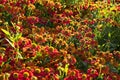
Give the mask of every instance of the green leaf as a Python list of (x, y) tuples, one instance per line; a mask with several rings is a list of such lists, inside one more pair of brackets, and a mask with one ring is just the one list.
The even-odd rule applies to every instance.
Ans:
[(15, 41), (19, 40), (22, 36), (22, 33), (17, 33), (14, 39), (15, 39)]
[(97, 78), (97, 80), (103, 80), (103, 78), (104, 74), (100, 74)]
[(13, 44), (9, 39), (5, 38), (6, 41), (14, 48), (15, 48)]
[(65, 72), (66, 77), (67, 75), (69, 64), (66, 64), (65, 67), (65, 71), (64, 69)]
[(64, 67), (63, 69), (60, 65), (60, 67), (58, 67), (59, 72), (60, 71), (64, 71)]
[(109, 31), (108, 36), (110, 39), (111, 37), (111, 33)]
[(18, 52), (16, 56), (18, 60), (19, 59), (23, 59), (22, 55)]
[(10, 35), (9, 31), (5, 30), (6, 29), (1, 29), (7, 36), (11, 36)]
[(0, 8), (3, 8), (5, 6), (1, 4), (0, 3)]
[(3, 37), (1, 40), (0, 38), (0, 42), (1, 42), (5, 39)]

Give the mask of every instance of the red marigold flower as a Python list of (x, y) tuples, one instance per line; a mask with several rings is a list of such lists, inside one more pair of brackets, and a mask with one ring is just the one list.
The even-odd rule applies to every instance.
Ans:
[(12, 72), (9, 78), (9, 80), (20, 80), (20, 76), (18, 72)]
[(39, 74), (37, 74), (38, 79), (42, 79), (41, 78), (46, 76), (51, 73), (52, 73), (52, 69), (50, 68), (41, 68), (41, 70)]
[(50, 80), (54, 79), (52, 80), (59, 80), (58, 76), (55, 74), (52, 73), (45, 76), (45, 77), (47, 80), (51, 79)]
[(59, 53), (60, 52), (56, 49), (53, 48), (55, 47), (51, 47), (47, 46), (46, 45), (45, 50), (50, 56), (50, 57), (54, 57), (58, 55)]
[(57, 56), (59, 53), (60, 52), (56, 49), (54, 49), (51, 55), (51, 57)]
[(98, 71), (94, 69), (90, 68), (87, 70), (87, 72), (91, 77), (96, 78), (98, 75)]
[(86, 9), (84, 10), (88, 9), (89, 5), (88, 7), (88, 4), (85, 4), (83, 7), (83, 9)]
[(70, 16), (74, 14), (73, 13), (72, 10), (70, 10), (66, 9), (64, 12), (64, 13), (66, 16)]
[(0, 0), (0, 4), (5, 4), (7, 1), (8, 0)]
[(39, 18), (35, 16), (31, 16), (27, 17), (27, 22), (30, 24), (35, 24), (39, 22)]
[(20, 76), (20, 79), (23, 80), (31, 80), (31, 78), (33, 75), (32, 71), (26, 70), (28, 69), (24, 69), (19, 72)]
[(62, 30), (62, 34), (64, 34), (66, 36), (70, 36), (71, 33), (70, 30)]
[(61, 9), (62, 7), (62, 6), (60, 2), (56, 2), (55, 4), (55, 8)]
[(88, 19), (85, 19), (83, 22), (86, 24), (88, 24), (89, 20), (88, 22)]
[(65, 25), (66, 25), (70, 23), (72, 21), (68, 18), (66, 18), (61, 22)]
[(38, 68), (34, 70), (34, 75), (39, 78), (40, 76), (41, 78), (41, 76), (40, 72), (41, 74), (41, 69)]
[(71, 70), (69, 70), (67, 75), (69, 75), (63, 80), (74, 80), (74, 79), (78, 80), (82, 80), (81, 75), (82, 77), (82, 75), (79, 70), (75, 69)]
[(93, 20), (91, 21), (90, 22), (91, 25), (95, 24), (95, 20)]

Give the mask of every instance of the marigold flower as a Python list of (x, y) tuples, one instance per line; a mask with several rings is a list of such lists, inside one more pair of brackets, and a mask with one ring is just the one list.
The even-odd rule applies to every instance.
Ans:
[(55, 8), (61, 9), (62, 7), (62, 6), (60, 2), (56, 2), (55, 4)]
[(33, 10), (34, 8), (35, 10), (35, 6), (33, 4), (29, 4), (28, 7), (29, 8)]
[(39, 22), (39, 18), (35, 16), (31, 16), (27, 17), (27, 20), (29, 24), (35, 24)]
[(7, 3), (7, 0), (1, 0), (0, 3), (0, 4), (4, 4)]

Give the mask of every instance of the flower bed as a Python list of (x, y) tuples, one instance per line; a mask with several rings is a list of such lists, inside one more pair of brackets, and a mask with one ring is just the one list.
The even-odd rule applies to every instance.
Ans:
[(0, 61), (0, 80), (119, 80), (120, 78), (120, 35), (120, 7), (119, 0), (114, 1), (110, 0), (106, 1), (88, 1), (70, 0), (72, 1), (66, 0), (11, 0), (1, 0), (0, 3)]

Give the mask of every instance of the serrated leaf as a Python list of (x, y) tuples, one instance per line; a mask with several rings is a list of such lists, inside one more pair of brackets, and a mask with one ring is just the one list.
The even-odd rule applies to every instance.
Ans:
[(9, 31), (5, 30), (6, 29), (1, 29), (7, 36), (11, 36), (10, 35)]
[(11, 42), (15, 42), (15, 38), (13, 37), (11, 37), (9, 38)]

